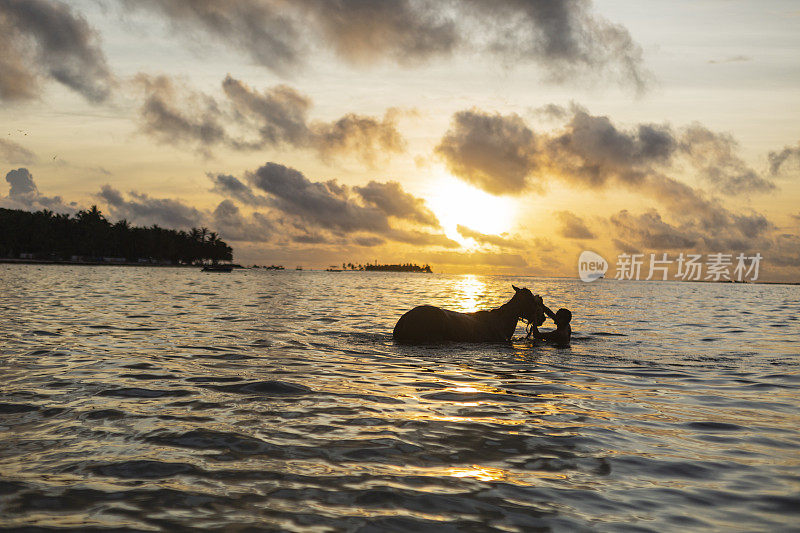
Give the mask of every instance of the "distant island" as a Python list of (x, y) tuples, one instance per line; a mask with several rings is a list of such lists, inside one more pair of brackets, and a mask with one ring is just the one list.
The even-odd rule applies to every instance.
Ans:
[(332, 265), (327, 271), (342, 271), (346, 270), (357, 271), (401, 272), (433, 273), (431, 267), (427, 264), (423, 266), (411, 263), (399, 264), (378, 264), (377, 261), (373, 264), (368, 263), (364, 265), (351, 263), (342, 263), (342, 268), (339, 269)]
[(156, 264), (193, 265), (233, 260), (233, 250), (216, 233), (204, 228), (193, 228), (189, 231), (166, 229), (155, 225), (148, 227), (131, 226), (125, 219), (111, 224), (95, 205), (87, 210), (82, 210), (73, 216), (54, 213), (48, 210), (33, 212), (0, 208), (0, 258), (52, 262), (122, 264)]

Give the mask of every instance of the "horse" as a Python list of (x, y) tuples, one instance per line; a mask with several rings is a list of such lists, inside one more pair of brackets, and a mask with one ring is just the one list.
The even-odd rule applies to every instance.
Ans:
[(518, 320), (523, 319), (538, 326), (545, 322), (543, 299), (526, 288), (521, 289), (512, 285), (515, 293), (511, 300), (499, 307), (488, 311), (484, 310), (468, 313), (463, 313), (428, 305), (417, 306), (401, 316), (393, 330), (393, 339), (399, 343), (410, 344), (433, 343), (449, 341), (478, 343), (483, 342), (508, 342), (516, 329)]

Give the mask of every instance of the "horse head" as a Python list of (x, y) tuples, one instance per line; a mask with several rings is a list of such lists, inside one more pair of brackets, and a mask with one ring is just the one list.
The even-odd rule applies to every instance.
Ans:
[(542, 297), (538, 295), (534, 295), (528, 288), (521, 288), (511, 285), (515, 292), (512, 302), (516, 301), (519, 317), (538, 327), (544, 323), (545, 319), (544, 306)]

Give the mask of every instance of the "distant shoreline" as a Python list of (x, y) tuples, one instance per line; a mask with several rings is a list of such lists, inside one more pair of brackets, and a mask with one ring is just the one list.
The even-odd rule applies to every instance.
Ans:
[(0, 258), (0, 264), (36, 264), (80, 266), (125, 266), (148, 267), (161, 267), (184, 268), (200, 268), (200, 265), (173, 264), (153, 263), (125, 262), (103, 262), (81, 261), (53, 260), (22, 259), (6, 258)]
[[(188, 268), (201, 269), (202, 265), (169, 264), (126, 262), (100, 262), (28, 259), (0, 258), (0, 264), (25, 264), (83, 266), (108, 266), (141, 267), (180, 268)], [(800, 286), (800, 282), (762, 281), (753, 281), (742, 285), (781, 285)], [(337, 272), (412, 273), (421, 273), (411, 271), (403, 272), (372, 270), (343, 270)], [(667, 280), (668, 282), (685, 283), (719, 283), (728, 284), (725, 282), (716, 282), (700, 280), (692, 281)], [(540, 276), (498, 274), (499, 276), (512, 277), (542, 277)], [(326, 272), (326, 269), (304, 269), (299, 272)], [(543, 276), (546, 278), (572, 280), (577, 278), (554, 276)], [(233, 270), (270, 270), (265, 268), (255, 269), (239, 266)], [(296, 269), (288, 269), (284, 272), (296, 272)], [(647, 283), (658, 283), (658, 280), (652, 280)], [(633, 280), (642, 282), (646, 280)], [(618, 281), (612, 279), (608, 281)]]

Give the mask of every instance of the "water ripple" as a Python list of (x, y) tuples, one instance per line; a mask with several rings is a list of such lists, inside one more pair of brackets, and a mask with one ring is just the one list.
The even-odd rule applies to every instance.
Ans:
[[(1, 265), (0, 271), (0, 368), (0, 531), (551, 531), (792, 530), (800, 507), (800, 320), (800, 287), (746, 284), (663, 284), (397, 274), (243, 271), (211, 278), (190, 269)], [(474, 346), (456, 343), (423, 347), (397, 346), (390, 340), (393, 323), (403, 311), (423, 302), (457, 309), (497, 305), (509, 297), (511, 283), (530, 287), (552, 305), (569, 307), (574, 313), (574, 342), (566, 349), (530, 344), (520, 326), (513, 343)], [(691, 317), (674, 310), (692, 309)]]

